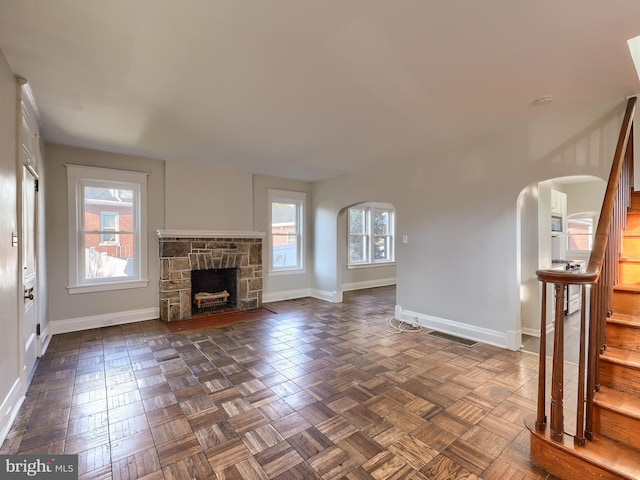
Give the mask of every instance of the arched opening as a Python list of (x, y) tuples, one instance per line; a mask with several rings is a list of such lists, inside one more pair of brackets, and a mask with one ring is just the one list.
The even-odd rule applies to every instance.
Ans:
[(338, 285), (341, 291), (355, 290), (382, 286), (395, 285), (396, 279), (396, 230), (397, 216), (395, 208), (392, 204), (384, 202), (363, 201), (342, 208), (337, 214), (337, 241)]
[[(520, 322), (522, 334), (522, 348), (527, 351), (538, 352), (541, 320), (541, 290), (536, 274), (536, 270), (554, 268), (562, 269), (583, 267), (589, 257), (594, 233), (606, 188), (606, 182), (598, 177), (588, 176), (570, 176), (551, 179), (531, 184), (521, 191), (518, 201), (519, 235), (520, 309)], [(577, 321), (581, 307), (579, 303), (570, 303), (571, 296), (566, 294), (567, 302), (565, 317), (566, 332), (572, 331), (570, 322)], [(546, 313), (548, 332), (554, 329), (554, 319), (550, 310)], [(548, 291), (547, 303), (553, 301), (553, 291)], [(567, 351), (569, 357), (573, 354)]]

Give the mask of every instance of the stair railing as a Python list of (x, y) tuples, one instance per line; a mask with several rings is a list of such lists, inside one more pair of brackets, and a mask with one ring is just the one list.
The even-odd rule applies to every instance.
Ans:
[(590, 257), (584, 274), (553, 270), (538, 270), (537, 277), (542, 283), (542, 304), (536, 430), (545, 431), (547, 426), (546, 403), (546, 351), (547, 285), (552, 284), (555, 292), (554, 313), (554, 338), (550, 400), (550, 438), (561, 443), (565, 433), (564, 428), (564, 316), (565, 294), (568, 285), (578, 285), (581, 291), (582, 305), (580, 322), (576, 417), (575, 445), (584, 445), (586, 439), (593, 440), (593, 396), (599, 389), (599, 354), (606, 349), (605, 329), (606, 319), (610, 312), (613, 288), (618, 278), (618, 260), (621, 252), (622, 232), (626, 227), (627, 212), (633, 187), (633, 121), (636, 97), (628, 99), (625, 113), (618, 140)]

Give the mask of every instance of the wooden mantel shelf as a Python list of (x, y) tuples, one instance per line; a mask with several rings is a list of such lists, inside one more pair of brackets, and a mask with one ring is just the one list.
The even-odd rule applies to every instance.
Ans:
[(247, 231), (220, 231), (198, 230), (188, 230), (170, 229), (168, 230), (157, 230), (157, 236), (160, 238), (265, 238), (265, 232)]

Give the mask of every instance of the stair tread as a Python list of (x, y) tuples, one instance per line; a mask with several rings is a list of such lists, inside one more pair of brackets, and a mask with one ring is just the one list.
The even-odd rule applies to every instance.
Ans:
[(640, 293), (640, 283), (629, 283), (625, 284), (619, 284), (614, 286), (614, 291), (625, 292), (636, 293)]
[(627, 416), (635, 418), (640, 420), (640, 398), (634, 394), (603, 386), (601, 386), (599, 392), (597, 392), (594, 398), (594, 402), (603, 408), (614, 410)]
[(634, 264), (640, 264), (640, 258), (634, 257), (630, 257), (623, 256), (619, 257), (619, 263)]
[(627, 326), (633, 328), (640, 328), (640, 317), (636, 315), (630, 314), (626, 314), (614, 312), (611, 316), (607, 318), (607, 323)]
[(535, 417), (529, 416), (525, 418), (525, 424), (531, 433), (541, 438), (548, 444), (571, 455), (597, 466), (614, 474), (623, 479), (640, 479), (640, 450), (598, 435), (594, 440), (586, 442), (585, 446), (574, 446), (573, 437), (565, 434), (561, 442), (551, 441), (550, 434), (551, 428), (546, 428), (544, 432), (537, 431), (531, 426), (535, 424)]
[(602, 360), (620, 364), (635, 369), (640, 370), (640, 352), (633, 351), (612, 347), (608, 347), (604, 353), (600, 355), (600, 359)]

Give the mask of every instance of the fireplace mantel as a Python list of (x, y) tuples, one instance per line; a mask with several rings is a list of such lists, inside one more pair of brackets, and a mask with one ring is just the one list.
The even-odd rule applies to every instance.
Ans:
[(159, 291), (160, 309), (160, 318), (164, 321), (184, 320), (192, 317), (194, 313), (194, 300), (192, 288), (192, 272), (198, 270), (234, 269), (237, 277), (236, 309), (247, 310), (261, 307), (263, 282), (262, 273), (263, 266), (262, 259), (263, 241), (264, 233), (243, 231), (158, 230), (160, 262), (160, 287)]
[(247, 238), (265, 238), (265, 232), (245, 231), (219, 231), (197, 230), (167, 229), (169, 230), (157, 230), (157, 234), (159, 238), (192, 238), (207, 239), (214, 238), (218, 239)]

